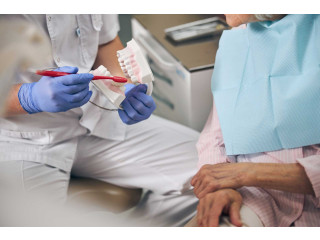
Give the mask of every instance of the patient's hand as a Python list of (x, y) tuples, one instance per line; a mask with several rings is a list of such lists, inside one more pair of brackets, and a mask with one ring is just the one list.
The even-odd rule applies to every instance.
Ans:
[(316, 196), (311, 183), (303, 167), (298, 163), (282, 164), (284, 163), (261, 163), (243, 162), (241, 163), (226, 163), (211, 165), (204, 165), (192, 179), (190, 184), (194, 186), (194, 193), (199, 199), (203, 198), (206, 194), (217, 191), (221, 189), (229, 188), (236, 189), (245, 186), (258, 187), (296, 193), (308, 194)]
[(240, 215), (240, 210), (242, 203), (242, 198), (239, 192), (235, 190), (231, 189), (225, 189), (214, 192), (207, 194), (205, 197), (200, 199), (197, 209), (197, 220), (198, 226), (205, 227), (215, 227), (219, 226), (219, 219), (222, 213), (223, 212), (229, 215), (231, 223), (236, 226), (242, 226)]
[(216, 191), (220, 189), (229, 188), (235, 189), (246, 185), (254, 175), (255, 174), (251, 174), (253, 170), (252, 163), (221, 163), (223, 164), (208, 165), (204, 165), (193, 178), (191, 181), (191, 185), (193, 185), (195, 194), (199, 199), (203, 197), (207, 194)]

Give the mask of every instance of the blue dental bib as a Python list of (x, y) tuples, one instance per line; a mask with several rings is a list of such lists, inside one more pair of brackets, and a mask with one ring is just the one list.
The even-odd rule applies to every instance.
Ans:
[(212, 79), (212, 90), (219, 118), (227, 154), (229, 155), (248, 154), (300, 147), (320, 143), (320, 15), (288, 15), (282, 19), (277, 21), (249, 23), (246, 29), (236, 29), (224, 31), (221, 38)]

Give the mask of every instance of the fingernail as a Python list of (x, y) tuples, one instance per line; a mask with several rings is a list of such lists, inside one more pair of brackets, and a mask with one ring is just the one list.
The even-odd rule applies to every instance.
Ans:
[(84, 73), (85, 78), (91, 79), (95, 76), (93, 74), (89, 73)]

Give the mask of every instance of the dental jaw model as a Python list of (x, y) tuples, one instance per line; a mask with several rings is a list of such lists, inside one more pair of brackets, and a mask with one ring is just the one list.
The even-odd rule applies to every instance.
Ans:
[[(118, 61), (123, 72), (127, 78), (131, 78), (132, 83), (136, 85), (141, 84), (146, 84), (148, 87), (146, 93), (151, 96), (153, 87), (152, 81), (154, 81), (154, 77), (148, 64), (140, 48), (137, 44), (133, 38), (132, 40), (127, 43), (127, 47), (117, 52)], [(121, 103), (125, 98), (125, 88), (123, 83), (118, 83), (108, 80), (100, 80), (96, 81), (93, 81), (93, 84), (112, 102), (114, 106), (121, 109)], [(94, 76), (95, 75), (111, 76), (110, 72), (103, 66), (99, 66), (97, 69), (91, 72)]]
[[(115, 107), (120, 108), (121, 101), (122, 102), (125, 98), (125, 88), (123, 83), (118, 83), (114, 82), (111, 80), (95, 80), (97, 81), (92, 81), (92, 82), (99, 91), (112, 102)], [(89, 72), (94, 75), (107, 76), (112, 76), (110, 72), (103, 66), (102, 65), (95, 69), (96, 70)]]
[(147, 94), (151, 95), (153, 87), (152, 81), (154, 81), (154, 77), (150, 68), (145, 58), (136, 42), (133, 38), (131, 41), (127, 43), (127, 47), (125, 49), (117, 51), (117, 55), (119, 62), (120, 66), (126, 77), (130, 77), (133, 83), (136, 84), (140, 83), (141, 84), (147, 84), (148, 87)]

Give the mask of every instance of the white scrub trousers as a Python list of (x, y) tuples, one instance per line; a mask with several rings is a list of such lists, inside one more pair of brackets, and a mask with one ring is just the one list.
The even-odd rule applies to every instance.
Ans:
[[(88, 135), (78, 137), (77, 151), (72, 168), (71, 175), (96, 179), (117, 185), (132, 188), (142, 188), (148, 190), (134, 212), (136, 217), (152, 226), (182, 226), (190, 220), (196, 213), (197, 199), (194, 195), (190, 185), (190, 181), (197, 171), (197, 155), (196, 144), (199, 133), (186, 127), (152, 115), (150, 119), (134, 125), (128, 126), (125, 141), (108, 140)], [(23, 161), (7, 161), (0, 159), (0, 183), (13, 182), (23, 190), (29, 192), (45, 192), (58, 201), (63, 201), (66, 197), (70, 173), (58, 169), (45, 164)]]

